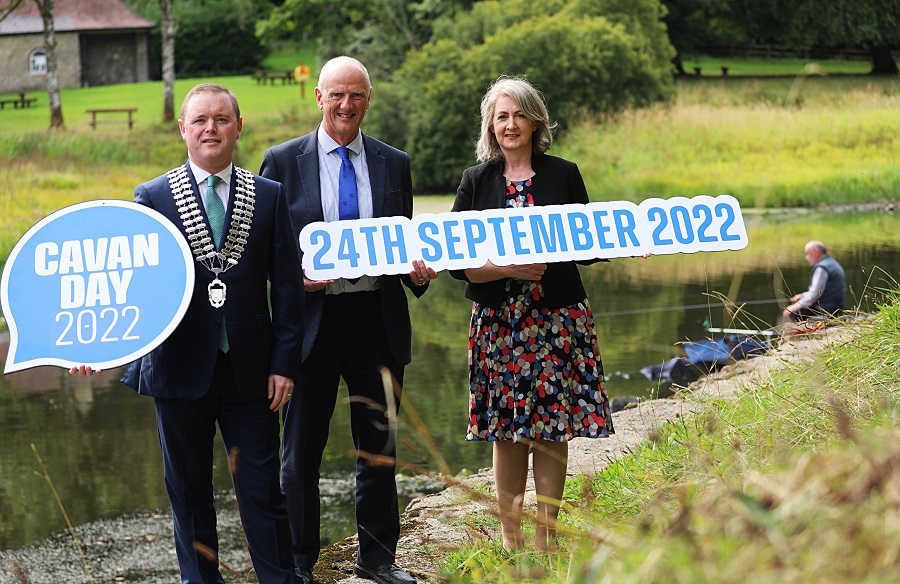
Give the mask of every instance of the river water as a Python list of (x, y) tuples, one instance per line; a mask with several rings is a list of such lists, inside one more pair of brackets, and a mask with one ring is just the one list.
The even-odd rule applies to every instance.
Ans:
[[(615, 260), (581, 269), (599, 329), (610, 396), (634, 395), (646, 398), (669, 394), (669, 385), (650, 383), (638, 370), (684, 354), (683, 342), (713, 337), (706, 326), (762, 330), (778, 323), (785, 298), (805, 288), (810, 274), (802, 250), (809, 239), (822, 239), (847, 272), (849, 305), (871, 312), (900, 277), (900, 214), (885, 212), (813, 212), (745, 213), (750, 245), (742, 251)], [(117, 382), (116, 371), (91, 379), (72, 378), (62, 369), (43, 367), (0, 377), (0, 551), (23, 547), (67, 528), (48, 481), (38, 473), (37, 451), (71, 521), (77, 525), (140, 510), (168, 510), (151, 399), (138, 396)], [(408, 464), (454, 473), (490, 465), (490, 446), (464, 442), (467, 412), (466, 340), (471, 303), (463, 297), (463, 284), (443, 274), (422, 299), (410, 299), (414, 333), (413, 363), (407, 369), (400, 426), (400, 459)], [(337, 408), (323, 466), (323, 536), (331, 542), (354, 532), (351, 445), (346, 404)], [(222, 491), (231, 487), (223, 452), (216, 467), (215, 486)], [(429, 486), (412, 480), (401, 482), (405, 498)]]

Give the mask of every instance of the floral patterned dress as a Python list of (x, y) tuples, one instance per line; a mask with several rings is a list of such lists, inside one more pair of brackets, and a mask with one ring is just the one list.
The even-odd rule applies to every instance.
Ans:
[[(476, 441), (512, 440), (517, 441), (540, 440), (567, 441), (575, 437), (605, 437), (614, 432), (605, 385), (603, 369), (590, 306), (587, 299), (569, 306), (557, 308), (531, 308), (532, 303), (544, 297), (541, 282), (509, 279), (506, 286), (507, 298), (497, 310), (474, 303), (470, 327), (469, 354), (470, 416), (467, 440)], [(529, 179), (521, 182), (506, 182), (506, 208), (534, 206)]]

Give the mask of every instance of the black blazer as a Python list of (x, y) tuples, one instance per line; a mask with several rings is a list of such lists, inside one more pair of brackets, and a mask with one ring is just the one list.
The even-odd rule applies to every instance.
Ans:
[[(188, 310), (171, 336), (152, 352), (130, 365), (122, 379), (124, 383), (142, 394), (163, 398), (199, 399), (206, 394), (210, 386), (217, 357), (221, 322), (224, 316), (227, 327), (231, 361), (237, 386), (244, 396), (258, 398), (267, 396), (269, 374), (295, 378), (299, 371), (299, 352), (303, 339), (303, 290), (298, 245), (292, 230), (284, 190), (280, 184), (261, 177), (255, 177), (255, 206), (248, 242), (237, 264), (219, 276), (228, 288), (224, 307), (214, 309), (209, 302), (207, 287), (215, 276), (204, 266), (194, 260), (195, 284)], [(184, 227), (170, 189), (167, 176), (162, 176), (136, 187), (134, 200), (163, 214), (185, 235)], [(208, 225), (208, 221), (192, 172), (188, 166), (187, 171), (198, 204)], [(235, 180), (232, 180), (225, 225), (230, 226), (234, 200)], [(271, 280), (271, 291), (266, 290)]]
[[(260, 171), (261, 175), (284, 184), (296, 239), (307, 224), (324, 220), (319, 179), (317, 130), (266, 150)], [(372, 192), (374, 217), (412, 216), (412, 195), (410, 161), (408, 154), (363, 134), (363, 140)], [(394, 358), (403, 366), (411, 361), (411, 327), (407, 300), (403, 287), (404, 283), (419, 298), (429, 286), (413, 286), (409, 275), (379, 276), (383, 321), (387, 340)], [(311, 293), (305, 292), (305, 333), (302, 353), (304, 361), (312, 350), (321, 322), (325, 296), (325, 289)]]
[[(554, 205), (589, 202), (586, 187), (576, 164), (557, 157), (544, 154), (532, 156), (533, 179), (532, 184), (535, 205)], [(504, 161), (488, 161), (464, 170), (452, 211), (463, 211), (505, 208), (505, 179), (503, 175)], [(542, 279), (545, 298), (531, 305), (535, 308), (558, 308), (582, 301), (587, 297), (575, 262), (549, 263)], [(506, 286), (507, 278), (485, 283), (466, 282), (466, 297), (485, 306), (498, 308), (507, 297)], [(466, 280), (464, 270), (450, 270), (454, 278)], [(598, 260), (578, 262), (588, 264)]]

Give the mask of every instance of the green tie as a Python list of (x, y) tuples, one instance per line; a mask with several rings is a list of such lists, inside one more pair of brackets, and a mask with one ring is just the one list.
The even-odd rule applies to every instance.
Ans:
[(220, 248), (225, 217), (225, 209), (221, 199), (216, 192), (215, 187), (222, 179), (215, 175), (210, 175), (207, 180), (206, 203), (206, 208), (212, 234), (216, 247)]
[[(207, 180), (206, 203), (206, 209), (211, 231), (216, 247), (219, 248), (221, 243), (225, 217), (225, 209), (221, 199), (216, 192), (215, 187), (222, 179), (215, 175), (210, 175)], [(226, 354), (229, 350), (229, 345), (224, 317), (223, 315), (220, 331), (219, 348)]]

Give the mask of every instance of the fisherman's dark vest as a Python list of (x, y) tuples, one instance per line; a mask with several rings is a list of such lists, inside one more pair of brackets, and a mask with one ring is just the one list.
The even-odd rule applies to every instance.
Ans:
[(829, 314), (837, 314), (844, 309), (846, 294), (846, 286), (845, 275), (843, 270), (839, 263), (830, 256), (828, 254), (811, 269), (813, 274), (817, 268), (825, 269), (828, 275), (825, 289), (819, 301), (819, 309), (823, 312)]

